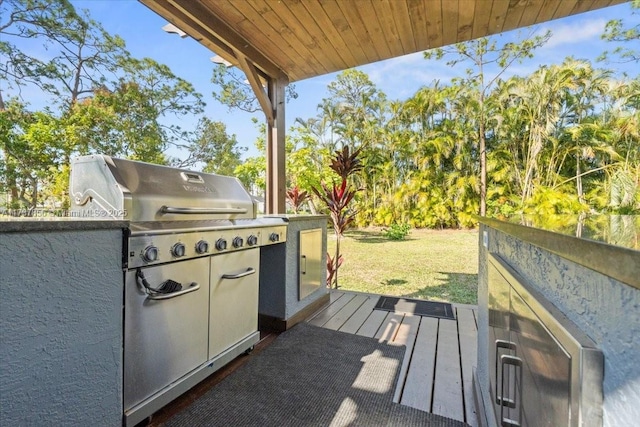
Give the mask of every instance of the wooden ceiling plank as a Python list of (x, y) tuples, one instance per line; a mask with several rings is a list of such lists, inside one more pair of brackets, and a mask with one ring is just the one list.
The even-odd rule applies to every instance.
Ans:
[(499, 33), (503, 31), (504, 24), (507, 14), (509, 6), (510, 0), (494, 0), (492, 5), (491, 16), (487, 30), (487, 33), (483, 36), (486, 36)]
[(350, 47), (351, 54), (359, 65), (369, 61), (369, 52), (365, 51), (365, 47), (357, 37), (351, 25), (338, 5), (335, 0), (319, 0), (320, 6), (333, 24), (344, 44)]
[[(354, 7), (352, 2), (347, 2), (331, 0), (323, 2), (323, 7), (327, 10), (325, 6), (333, 1), (340, 11), (344, 21), (349, 29), (345, 30), (353, 32), (355, 38), (358, 42), (367, 58), (367, 63), (379, 60), (379, 58), (375, 48), (368, 34), (361, 17), (356, 8)], [(357, 36), (361, 34), (361, 38)]]
[(442, 8), (442, 0), (426, 0), (425, 2), (427, 9), (427, 25), (431, 47), (442, 47), (443, 33)]
[[(360, 0), (360, 2), (368, 2), (370, 6), (356, 8), (356, 13), (360, 15), (362, 21), (370, 42), (373, 46), (376, 53), (377, 60), (385, 59), (391, 57), (391, 51), (384, 34), (382, 28), (379, 18), (384, 12), (378, 10), (381, 3), (376, 0), (375, 2), (370, 0)], [(350, 2), (343, 2), (347, 8), (352, 8), (352, 3)]]
[(583, 0), (579, 2), (578, 2), (572, 11), (572, 14), (576, 14), (585, 12), (591, 10), (592, 10), (592, 6), (594, 2), (593, 0)]
[(442, 11), (443, 33), (442, 43), (445, 45), (453, 44), (457, 42), (458, 32), (458, 18), (459, 0), (446, 0), (442, 2)]
[(395, 17), (393, 24), (396, 28), (396, 32), (398, 33), (402, 47), (403, 54), (414, 52), (418, 50), (415, 38), (414, 37), (414, 32), (407, 2), (400, 1), (386, 0), (388, 1), (392, 16)]
[[(322, 28), (317, 25), (314, 19), (303, 5), (297, 2), (268, 2), (285, 24), (298, 29), (293, 32), (294, 37), (298, 38), (307, 50), (309, 55), (316, 57), (318, 61), (322, 64), (326, 71), (329, 72), (344, 68), (345, 63), (339, 55), (333, 51), (333, 48)], [(304, 56), (300, 60), (305, 61)]]
[(520, 25), (523, 27), (533, 25), (538, 22), (538, 16), (544, 3), (544, 0), (529, 0), (524, 10), (520, 20)]
[[(295, 58), (291, 53), (296, 52), (295, 50), (284, 37), (270, 25), (270, 21), (254, 9), (249, 2), (243, 0), (239, 2), (233, 2), (233, 6), (246, 18), (244, 20), (237, 23), (236, 28), (241, 35), (246, 38), (250, 37), (254, 40), (254, 45), (267, 56), (272, 58), (273, 61), (285, 68), (294, 70), (299, 67), (299, 71), (307, 73), (312, 71), (317, 64), (300, 64), (296, 63)], [(298, 54), (304, 54), (307, 53), (303, 51)]]
[(509, 5), (509, 7), (503, 24), (502, 31), (509, 31), (518, 28), (525, 9), (526, 9), (528, 2), (527, 0), (512, 0)]
[(201, 0), (202, 4), (203, 2), (209, 10), (213, 11), (226, 22), (231, 26), (235, 25), (246, 19), (244, 15), (234, 7), (233, 3), (223, 1), (213, 0)]
[(472, 39), (483, 37), (487, 33), (490, 23), (493, 2), (479, 2), (475, 8), (475, 13), (473, 21)]
[(570, 15), (576, 4), (578, 0), (564, 0), (560, 1), (554, 15), (553, 19), (558, 19)]
[(410, 17), (414, 40), (416, 47), (416, 51), (421, 51), (429, 49), (431, 45), (430, 44), (427, 19), (427, 11), (425, 3), (420, 1), (410, 1), (408, 4), (408, 12)]
[(389, 49), (389, 57), (403, 56), (406, 51), (402, 43), (396, 23), (397, 17), (396, 17), (389, 0), (375, 0), (375, 10), (379, 24), (381, 29), (382, 35)]
[(473, 0), (459, 0), (458, 13), (458, 19), (457, 40), (458, 42), (471, 40), (473, 37), (473, 23), (477, 1)]
[(192, 20), (202, 27), (207, 29), (210, 35), (219, 39), (227, 45), (238, 50), (265, 73), (275, 78), (288, 78), (284, 71), (273, 62), (248, 41), (241, 36), (218, 17), (210, 13), (202, 4), (185, 0), (170, 0), (170, 3)]
[(361, 53), (360, 45), (352, 45), (348, 46), (336, 26), (331, 20), (319, 2), (313, 1), (308, 1), (302, 3), (314, 20), (317, 26), (326, 32), (328, 41), (331, 45), (333, 50), (342, 60), (346, 66), (345, 68), (355, 67), (358, 62), (351, 49), (360, 50)]
[[(321, 54), (323, 50), (316, 47), (310, 48), (300, 36), (301, 32), (295, 28), (299, 28), (299, 23), (297, 20), (292, 23), (287, 21), (282, 15), (281, 10), (276, 10), (271, 7), (278, 5), (278, 2), (252, 1), (235, 2), (240, 6), (242, 11), (250, 14), (251, 19), (265, 22), (260, 25), (263, 29), (263, 33), (267, 33), (264, 40), (265, 44), (265, 49), (271, 49), (271, 46), (276, 44), (291, 52), (288, 57), (291, 62), (303, 70), (307, 69), (316, 70), (327, 69), (324, 65), (326, 61)], [(252, 8), (252, 13), (248, 10)], [(304, 37), (308, 37), (305, 33)], [(288, 9), (285, 8), (288, 14)]]
[(546, 22), (547, 21), (553, 19), (560, 2), (556, 0), (545, 0), (538, 14), (536, 23)]

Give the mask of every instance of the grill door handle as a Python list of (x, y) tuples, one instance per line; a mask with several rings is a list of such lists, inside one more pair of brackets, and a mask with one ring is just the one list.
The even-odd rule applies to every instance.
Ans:
[(196, 291), (200, 289), (200, 285), (194, 282), (187, 288), (176, 292), (165, 294), (161, 294), (147, 295), (147, 299), (154, 300), (164, 300), (173, 298), (189, 293)]
[(503, 396), (502, 392), (501, 390), (499, 394), (498, 383), (499, 363), (501, 363), (500, 348), (515, 351), (518, 346), (514, 343), (509, 341), (499, 339), (495, 341), (495, 381), (494, 379), (495, 389), (496, 403), (502, 406), (515, 407), (514, 402)]
[(244, 271), (240, 273), (234, 274), (223, 274), (222, 277), (224, 279), (237, 279), (251, 275), (256, 273), (256, 269), (249, 267)]
[[(522, 404), (516, 404), (518, 398), (522, 399), (522, 390), (523, 386), (522, 381), (523, 380), (522, 373), (522, 359), (514, 356), (506, 355), (501, 355), (501, 369), (502, 373), (501, 386), (503, 401), (513, 402), (512, 408), (517, 407), (519, 415), (517, 420), (504, 417), (504, 410), (505, 406), (511, 406), (509, 405), (501, 405), (500, 412), (501, 427), (521, 427), (521, 418)], [(515, 394), (512, 399), (504, 399), (505, 387), (504, 383), (505, 373), (505, 368), (509, 365), (514, 366), (516, 371), (514, 382), (516, 386)]]
[(248, 212), (246, 208), (209, 208), (187, 207), (178, 207), (162, 206), (159, 211), (164, 214), (243, 214)]

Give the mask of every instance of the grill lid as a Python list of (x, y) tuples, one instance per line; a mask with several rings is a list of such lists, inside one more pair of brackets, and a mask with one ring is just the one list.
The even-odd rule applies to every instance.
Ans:
[(104, 155), (91, 155), (74, 158), (71, 163), (70, 190), (71, 208), (80, 215), (109, 217), (137, 222), (146, 221), (219, 220), (253, 219), (257, 218), (257, 204), (245, 189), (237, 178), (213, 174), (204, 173), (134, 161), (115, 158)]

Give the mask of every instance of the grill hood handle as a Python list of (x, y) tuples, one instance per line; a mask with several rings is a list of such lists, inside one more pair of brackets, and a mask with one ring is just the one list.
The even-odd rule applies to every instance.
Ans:
[(164, 214), (243, 214), (247, 213), (247, 208), (209, 208), (187, 207), (178, 207), (162, 206), (159, 211)]

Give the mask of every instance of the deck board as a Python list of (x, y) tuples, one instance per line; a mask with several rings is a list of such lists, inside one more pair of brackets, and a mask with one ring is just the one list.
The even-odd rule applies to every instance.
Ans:
[(460, 420), (464, 420), (462, 384), (460, 368), (457, 322), (453, 320), (439, 319), (438, 340), (436, 352), (436, 371), (434, 385), (432, 412), (439, 415)]
[(409, 367), (420, 322), (421, 316), (405, 315), (401, 324), (393, 341), (394, 344), (406, 346), (405, 355), (398, 376), (398, 384), (394, 396), (393, 401), (399, 403)]
[(454, 304), (455, 320), (403, 314), (374, 309), (380, 295), (342, 291), (331, 291), (330, 305), (306, 320), (311, 324), (348, 333), (375, 338), (393, 345), (406, 345), (405, 355), (401, 365), (394, 397), (395, 402), (465, 422), (475, 427), (476, 422), (471, 380), (473, 367), (476, 363), (477, 349), (477, 306)]
[(391, 312), (388, 312), (387, 316), (374, 337), (380, 341), (385, 341), (389, 343), (392, 343), (402, 322), (405, 315)]
[(477, 330), (475, 318), (473, 310), (462, 308), (456, 308), (458, 321), (460, 352), (462, 372), (462, 383), (465, 411), (465, 421), (473, 427), (477, 426), (475, 407), (473, 404), (472, 377), (472, 368), (477, 362)]
[(338, 298), (327, 307), (312, 318), (309, 323), (316, 326), (322, 326), (326, 323), (346, 305), (350, 301), (355, 297), (355, 294), (347, 294), (345, 293)]
[(358, 330), (356, 334), (361, 336), (365, 336), (373, 338), (381, 327), (386, 318), (388, 313), (386, 311), (376, 310), (372, 310), (372, 311), (360, 328)]
[[(368, 318), (373, 314), (372, 312), (379, 298), (372, 296), (368, 296), (368, 298), (348, 320), (341, 326), (339, 330), (343, 332), (355, 334), (363, 325)], [(379, 327), (379, 323), (375, 331), (370, 335), (373, 336)]]
[(323, 327), (328, 329), (337, 330), (342, 327), (345, 322), (359, 309), (362, 304), (368, 300), (368, 297), (365, 295), (356, 295), (346, 304), (330, 319), (325, 323)]
[(423, 317), (421, 321), (412, 356), (400, 403), (404, 405), (410, 406), (427, 412), (431, 411), (432, 392), (435, 367), (436, 342), (437, 338), (438, 319), (431, 317)]

